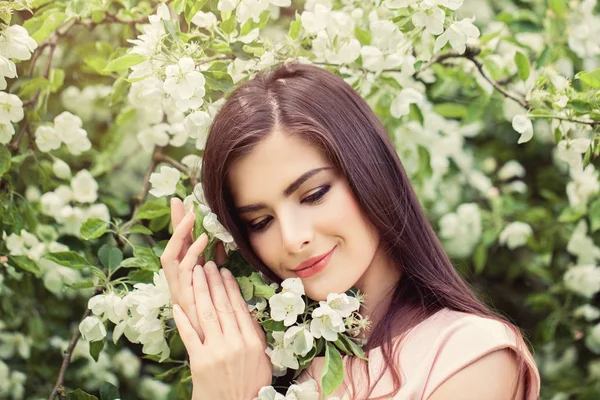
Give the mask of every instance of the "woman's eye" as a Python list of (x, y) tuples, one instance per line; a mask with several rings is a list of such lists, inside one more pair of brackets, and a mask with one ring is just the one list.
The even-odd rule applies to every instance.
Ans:
[(309, 203), (317, 203), (322, 200), (322, 199), (326, 193), (330, 190), (331, 186), (329, 185), (325, 185), (327, 186), (323, 186), (320, 190), (309, 196), (308, 196), (302, 200), (302, 203), (308, 202)]
[(269, 217), (268, 217), (255, 224), (248, 224), (248, 227), (249, 231), (254, 232), (259, 232), (263, 230), (267, 227), (269, 221), (270, 221)]

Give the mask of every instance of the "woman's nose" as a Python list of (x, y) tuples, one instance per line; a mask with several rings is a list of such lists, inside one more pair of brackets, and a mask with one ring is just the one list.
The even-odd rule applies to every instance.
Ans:
[(304, 248), (312, 242), (314, 233), (308, 220), (300, 215), (291, 213), (293, 214), (280, 218), (280, 229), (283, 247), (290, 254), (295, 254), (304, 250)]

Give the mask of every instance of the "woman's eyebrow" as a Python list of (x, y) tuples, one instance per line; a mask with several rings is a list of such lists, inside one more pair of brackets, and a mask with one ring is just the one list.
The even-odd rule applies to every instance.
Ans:
[[(299, 177), (295, 180), (285, 189), (283, 193), (285, 197), (289, 197), (293, 193), (306, 181), (321, 171), (330, 169), (333, 167), (323, 167), (319, 168), (316, 168), (306, 172)], [(262, 203), (244, 206), (238, 207), (237, 206), (236, 210), (238, 214), (242, 214), (251, 212), (266, 208), (266, 204)]]

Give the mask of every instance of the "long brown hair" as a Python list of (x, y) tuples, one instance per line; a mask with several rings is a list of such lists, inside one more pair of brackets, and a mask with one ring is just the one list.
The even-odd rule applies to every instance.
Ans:
[[(480, 301), (455, 270), (424, 213), (398, 156), (384, 127), (363, 98), (345, 81), (325, 69), (307, 64), (289, 63), (261, 73), (235, 88), (215, 117), (208, 136), (203, 159), (201, 179), (207, 203), (233, 237), (244, 257), (257, 269), (277, 282), (281, 281), (258, 257), (250, 246), (246, 230), (237, 215), (227, 181), (228, 168), (237, 160), (252, 151), (255, 145), (276, 130), (302, 138), (318, 148), (333, 166), (345, 176), (360, 207), (379, 233), (381, 247), (402, 271), (402, 276), (393, 289), (388, 309), (369, 335), (367, 350), (380, 346), (386, 367), (391, 370), (394, 387), (388, 398), (397, 393), (402, 383), (392, 344), (393, 334), (402, 334), (439, 310), (446, 308), (501, 321), (507, 324), (516, 336), (519, 346), (525, 346), (519, 328), (507, 321)], [(519, 379), (514, 389), (515, 397), (526, 362), (519, 356)], [(368, 376), (368, 395), (373, 391)], [(356, 357), (351, 362), (361, 362)]]

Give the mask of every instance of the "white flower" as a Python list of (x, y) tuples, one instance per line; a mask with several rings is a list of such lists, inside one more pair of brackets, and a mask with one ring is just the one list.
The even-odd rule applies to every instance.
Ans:
[(435, 7), (424, 8), (417, 13), (413, 14), (412, 19), (413, 24), (417, 27), (425, 27), (428, 32), (433, 35), (440, 35), (443, 31), (443, 27), (445, 16), (445, 12), (437, 6), (433, 6)]
[(284, 321), (284, 326), (290, 326), (296, 322), (298, 316), (304, 312), (305, 308), (305, 302), (302, 298), (302, 296), (291, 292), (285, 292), (281, 293), (278, 293), (272, 296), (269, 300), (269, 304), (271, 308), (271, 316), (274, 321)]
[(81, 333), (84, 340), (92, 342), (101, 340), (106, 337), (106, 329), (102, 321), (98, 317), (94, 316), (87, 316), (79, 325), (79, 329)]
[(240, 0), (219, 0), (218, 3), (217, 7), (219, 11), (225, 12), (232, 11), (236, 8)]
[(137, 139), (147, 153), (151, 153), (156, 145), (160, 147), (166, 146), (169, 142), (170, 138), (168, 132), (170, 126), (165, 123), (158, 123), (140, 131), (137, 135)]
[(0, 144), (8, 144), (11, 140), (15, 132), (14, 125), (13, 127), (12, 123), (8, 122), (9, 123), (0, 123)]
[(532, 229), (529, 224), (517, 221), (512, 223), (503, 229), (499, 236), (499, 243), (502, 245), (506, 245), (510, 249), (514, 249), (525, 244), (529, 238), (533, 233)]
[(162, 166), (159, 173), (152, 173), (150, 178), (150, 182), (152, 186), (150, 193), (156, 197), (168, 196), (174, 194), (176, 190), (177, 184), (180, 179), (180, 172), (175, 168), (167, 166)]
[(301, 279), (299, 278), (287, 278), (281, 283), (282, 291), (283, 292), (291, 292), (297, 295), (304, 295), (305, 293), (304, 287)]
[(31, 58), (31, 54), (38, 46), (35, 40), (30, 37), (26, 29), (18, 24), (10, 26), (0, 33), (0, 53), (6, 57), (21, 60), (28, 60)]
[(415, 4), (419, 0), (384, 0), (383, 5), (390, 9), (396, 9), (409, 7), (411, 5)]
[(74, 177), (71, 182), (72, 193), (74, 200), (80, 203), (92, 203), (96, 201), (98, 197), (98, 185), (94, 178), (88, 170), (81, 170)]
[(316, 338), (324, 337), (327, 341), (334, 341), (338, 339), (338, 333), (345, 331), (345, 326), (342, 317), (334, 310), (326, 304), (320, 304), (320, 306), (313, 311), (310, 329), (313, 336)]
[(577, 264), (581, 265), (586, 264), (595, 264), (597, 260), (600, 260), (600, 248), (597, 247), (591, 237), (587, 235), (587, 224), (585, 219), (581, 219), (572, 234), (567, 245), (567, 251), (577, 257)]
[(456, 213), (450, 213), (443, 216), (439, 221), (440, 231), (440, 236), (444, 243), (445, 248), (451, 256), (464, 258), (470, 255), (481, 237), (481, 217), (479, 207), (474, 203), (462, 204), (457, 208)]
[(208, 211), (205, 215), (203, 219), (203, 225), (204, 227), (210, 235), (217, 238), (223, 242), (226, 248), (234, 249), (235, 246), (231, 247), (234, 243), (233, 237), (231, 235), (218, 220), (216, 215), (212, 211)]
[(284, 334), (284, 346), (289, 347), (293, 349), (294, 354), (304, 356), (313, 348), (314, 339), (312, 335), (305, 325), (295, 325), (287, 329)]
[(54, 173), (58, 178), (65, 179), (70, 179), (71, 177), (71, 170), (68, 164), (64, 161), (58, 158), (56, 158), (53, 164), (52, 168)]
[(588, 264), (590, 265), (581, 265), (570, 268), (563, 276), (566, 288), (576, 293), (588, 298), (591, 298), (600, 291), (600, 268), (594, 265)]
[[(287, 389), (285, 400), (319, 400), (320, 396), (318, 389), (317, 383), (314, 379), (310, 379), (300, 384), (293, 384)], [(331, 400), (331, 398), (328, 399)]]
[(128, 348), (124, 347), (114, 356), (112, 361), (117, 370), (120, 370), (123, 376), (130, 380), (139, 377), (140, 373), (141, 365), (141, 361), (139, 357), (130, 350)]
[(253, 399), (254, 400), (285, 400), (285, 397), (281, 394), (276, 391), (272, 386), (263, 386), (259, 391), (258, 396)]
[(47, 152), (58, 149), (61, 145), (61, 141), (54, 127), (46, 125), (42, 125), (37, 128), (35, 132), (36, 144), (40, 151)]
[(575, 138), (577, 139), (565, 140), (561, 140), (557, 145), (555, 149), (556, 158), (567, 163), (571, 169), (582, 169), (583, 163), (582, 154), (586, 152), (591, 143), (591, 140), (586, 138)]
[(204, 28), (209, 28), (213, 27), (217, 25), (217, 19), (214, 13), (210, 12), (198, 11), (191, 20), (191, 22), (199, 27)]
[(571, 169), (571, 176), (573, 180), (567, 184), (567, 193), (570, 205), (575, 207), (581, 204), (587, 204), (590, 198), (594, 195), (600, 192), (599, 174), (593, 164), (589, 164), (584, 170), (575, 169)]
[(200, 107), (203, 103), (203, 97), (205, 94), (205, 79), (201, 72), (196, 69), (194, 62), (190, 57), (184, 57), (176, 64), (167, 66), (165, 71), (167, 77), (164, 83), (164, 88), (165, 92), (172, 96), (175, 101), (178, 110), (183, 112)]
[(585, 344), (592, 352), (596, 354), (600, 354), (600, 322), (590, 329), (585, 338)]
[(0, 123), (5, 124), (12, 122), (18, 122), (22, 120), (24, 116), (23, 104), (19, 97), (13, 94), (9, 94), (5, 92), (0, 92)]
[(202, 159), (200, 156), (193, 154), (188, 154), (181, 159), (181, 163), (193, 171), (199, 172), (201, 168), (202, 163)]
[(298, 369), (299, 365), (298, 361), (291, 347), (286, 347), (284, 343), (284, 332), (278, 331), (273, 331), (272, 334), (274, 341), (271, 347), (267, 348), (266, 352), (269, 356), (273, 365), (282, 368), (287, 368)]
[(117, 324), (127, 317), (127, 306), (121, 297), (112, 292), (109, 293), (96, 295), (88, 300), (88, 307), (92, 312), (95, 315), (103, 319), (103, 320), (108, 319), (112, 322)]
[(316, 4), (313, 11), (303, 11), (301, 15), (302, 27), (307, 33), (318, 33), (324, 31), (329, 23), (329, 19), (330, 11), (325, 5), (321, 4)]
[(6, 78), (13, 78), (17, 77), (17, 72), (15, 63), (2, 55), (0, 55), (0, 90), (6, 89), (7, 85)]
[(354, 311), (358, 311), (360, 307), (360, 302), (355, 297), (349, 296), (345, 293), (328, 293), (326, 302), (321, 301), (320, 303), (321, 305), (326, 304), (334, 310), (343, 318), (350, 316)]
[(390, 107), (390, 112), (393, 117), (398, 118), (409, 114), (410, 104), (419, 104), (423, 103), (424, 99), (423, 94), (412, 88), (405, 88), (396, 96), (392, 103)]
[(434, 53), (436, 53), (449, 42), (452, 48), (458, 51), (459, 54), (463, 54), (466, 50), (466, 45), (469, 38), (478, 38), (480, 34), (479, 29), (473, 24), (474, 18), (466, 18), (454, 23), (443, 33), (436, 39), (434, 47)]
[(582, 317), (587, 321), (592, 321), (596, 319), (600, 318), (600, 309), (597, 308), (589, 304), (586, 304), (581, 306), (574, 310), (573, 315), (576, 317)]
[(533, 136), (533, 126), (531, 120), (524, 113), (519, 115), (515, 115), (512, 120), (512, 126), (515, 131), (521, 134), (521, 135), (518, 141), (519, 144), (527, 142), (531, 140)]
[(521, 178), (525, 176), (525, 170), (521, 164), (515, 160), (510, 160), (506, 162), (498, 172), (498, 178), (504, 181), (509, 180), (515, 177)]
[(196, 111), (186, 116), (183, 122), (184, 127), (189, 136), (190, 137), (196, 139), (195, 147), (199, 150), (203, 150), (205, 146), (206, 141), (210, 126), (212, 122), (212, 119), (209, 114), (203, 111)]
[(242, 24), (251, 19), (255, 22), (259, 22), (261, 13), (265, 10), (270, 6), (270, 0), (241, 0), (236, 10), (237, 21)]
[(74, 155), (78, 155), (85, 151), (89, 150), (91, 147), (91, 143), (87, 137), (87, 132), (82, 127), (82, 120), (77, 116), (67, 111), (63, 112), (54, 118), (54, 128), (59, 139), (66, 144), (70, 153)]

